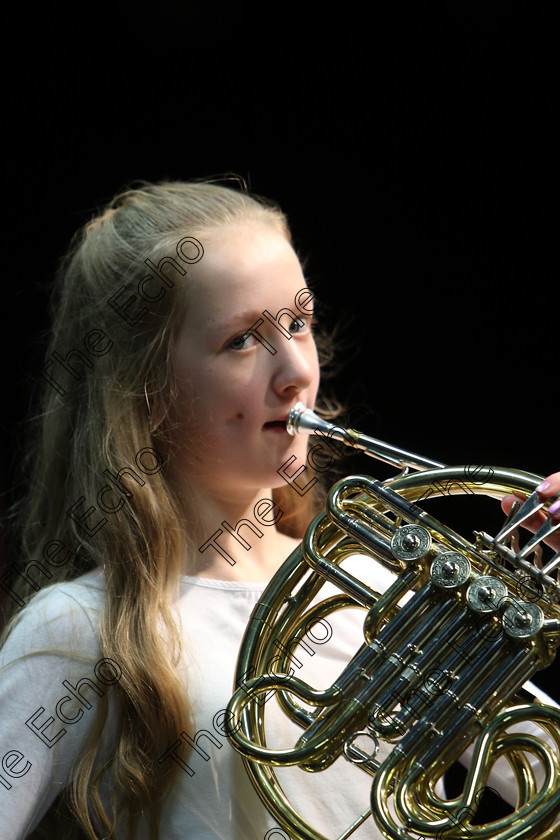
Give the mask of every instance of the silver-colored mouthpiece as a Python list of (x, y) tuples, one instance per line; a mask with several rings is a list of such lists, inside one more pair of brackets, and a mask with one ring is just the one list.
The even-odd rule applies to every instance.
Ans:
[(415, 454), (363, 434), (355, 430), (338, 426), (322, 419), (310, 409), (306, 408), (303, 403), (299, 402), (293, 406), (286, 420), (286, 429), (292, 435), (309, 433), (326, 435), (330, 440), (337, 440), (356, 449), (362, 450), (366, 454), (399, 468), (411, 467), (416, 470), (437, 469), (444, 468), (444, 464)]
[(316, 414), (312, 410), (307, 408), (302, 402), (297, 402), (290, 411), (286, 421), (286, 429), (290, 435), (315, 433), (319, 431), (327, 431), (333, 428), (333, 425), (323, 420)]

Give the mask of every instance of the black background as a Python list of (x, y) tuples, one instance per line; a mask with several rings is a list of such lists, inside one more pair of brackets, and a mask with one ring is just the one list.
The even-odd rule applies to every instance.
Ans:
[(10, 29), (15, 43), (5, 69), (5, 245), (3, 264), (5, 415), (9, 471), (14, 421), (21, 420), (26, 384), (35, 377), (44, 356), (37, 332), (45, 326), (46, 285), (72, 233), (115, 191), (133, 179), (186, 178), (234, 172), (244, 177), (252, 190), (276, 199), (287, 211), (300, 252), (309, 256), (309, 275), (317, 281), (326, 323), (340, 322), (344, 371), (336, 380), (338, 394), (349, 403), (370, 406), (369, 433), (449, 464), (475, 462), (514, 466), (543, 474), (559, 467), (554, 432), (558, 395), (556, 324), (559, 292), (553, 269), (556, 210), (554, 28), (545, 4), (492, 4), (475, 11), (470, 4), (418, 3), (367, 12), (352, 4), (332, 12), (273, 5), (265, 10), (237, 4), (163, 3), (130, 8), (123, 4), (19, 13)]
[(276, 199), (287, 212), (299, 250), (309, 258), (308, 273), (317, 284), (325, 325), (340, 324), (342, 372), (333, 380), (340, 399), (370, 408), (363, 431), (448, 464), (478, 463), (517, 467), (544, 475), (560, 468), (557, 443), (558, 375), (556, 232), (557, 87), (555, 83), (556, 38), (551, 4), (451, 3), (305, 5), (160, 2), (141, 6), (85, 4), (16, 9), (7, 29), (4, 73), (4, 233), (2, 296), (4, 318), (3, 477), (9, 494), (28, 391), (42, 364), (44, 350), (38, 335), (45, 326), (46, 286), (73, 231), (89, 218), (95, 207), (133, 179), (190, 178), (233, 172), (244, 177), (253, 191)]

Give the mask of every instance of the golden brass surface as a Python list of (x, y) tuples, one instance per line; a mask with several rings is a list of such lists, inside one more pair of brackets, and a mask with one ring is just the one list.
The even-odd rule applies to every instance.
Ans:
[[(278, 823), (296, 840), (336, 840), (319, 833), (290, 805), (273, 768), (297, 764), (308, 772), (319, 773), (342, 756), (372, 777), (371, 797), (341, 838), (348, 838), (360, 824), (374, 821), (385, 838), (435, 838), (443, 840), (553, 840), (560, 837), (560, 824), (552, 825), (560, 813), (560, 708), (521, 700), (517, 695), (534, 673), (552, 663), (560, 640), (560, 589), (556, 554), (545, 575), (537, 538), (534, 555), (519, 548), (508, 532), (507, 539), (477, 531), (473, 540), (454, 530), (424, 509), (453, 496), (464, 496), (470, 505), (483, 495), (498, 500), (511, 493), (528, 498), (526, 510), (545, 509), (534, 492), (541, 479), (529, 473), (502, 468), (441, 467), (426, 470), (426, 458), (410, 473), (413, 455), (400, 477), (380, 483), (367, 476), (349, 476), (331, 488), (325, 510), (312, 521), (303, 541), (270, 582), (254, 610), (240, 650), (236, 680), (237, 689), (228, 706), (228, 737), (240, 753), (257, 792)], [(332, 686), (319, 691), (291, 674), (290, 659), (309, 627), (350, 606), (364, 610), (364, 642)], [(489, 784), (494, 762), (503, 755), (510, 762), (518, 785), (515, 814), (480, 826), (474, 822), (478, 792)], [(267, 744), (265, 693), (273, 691), (271, 698), (303, 732), (292, 748), (279, 750)], [(381, 593), (345, 570), (344, 560), (359, 553), (392, 572), (395, 581)], [(475, 748), (461, 796), (447, 800), (437, 793), (435, 784), (471, 743)], [(379, 763), (355, 743), (358, 732), (391, 746), (388, 757)], [(328, 580), (341, 591), (335, 597), (321, 598), (321, 590)], [(307, 411), (307, 432), (318, 418)], [(360, 448), (367, 450), (368, 439), (361, 435)], [(508, 731), (513, 724), (521, 724), (521, 731)], [(556, 526), (548, 519), (546, 535)], [(544, 777), (540, 781), (530, 758)]]

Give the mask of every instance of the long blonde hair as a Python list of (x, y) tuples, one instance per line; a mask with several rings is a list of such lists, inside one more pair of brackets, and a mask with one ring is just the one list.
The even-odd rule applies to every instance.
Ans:
[[(158, 763), (158, 758), (181, 731), (193, 731), (189, 707), (176, 672), (182, 646), (171, 608), (185, 554), (185, 522), (165, 470), (164, 460), (173, 442), (167, 414), (174, 388), (170, 358), (174, 334), (183, 317), (186, 295), (176, 294), (188, 276), (188, 264), (200, 259), (205, 230), (252, 218), (267, 221), (291, 240), (286, 217), (275, 204), (240, 189), (206, 181), (140, 184), (121, 192), (76, 234), (60, 266), (52, 296), (50, 341), (41, 380), (41, 400), (26, 474), (27, 494), (17, 509), (23, 564), (34, 564), (34, 576), (13, 584), (11, 606), (26, 604), (39, 587), (74, 578), (93, 568), (103, 569), (107, 600), (100, 623), (101, 654), (117, 662), (123, 672), (115, 690), (120, 708), (119, 733), (110, 764), (131, 839), (135, 834), (140, 813), (147, 817), (152, 837), (157, 839), (161, 805), (180, 769), (175, 762)], [(105, 837), (116, 837), (117, 802), (107, 814), (99, 794), (101, 778), (92, 771), (106, 712), (103, 697), (93, 731), (68, 789), (68, 802), (76, 824), (74, 835), (96, 840), (95, 821)], [(316, 506), (312, 493), (301, 497), (287, 486), (274, 494), (285, 515), (280, 521), (286, 533), (300, 537)], [(86, 515), (95, 499), (100, 509)], [(16, 615), (3, 632), (6, 638)]]

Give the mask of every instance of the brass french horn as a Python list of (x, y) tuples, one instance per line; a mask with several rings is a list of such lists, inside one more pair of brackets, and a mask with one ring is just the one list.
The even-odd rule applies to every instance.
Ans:
[[(329, 447), (339, 440), (402, 470), (397, 477), (381, 482), (364, 475), (351, 476), (334, 484), (324, 510), (312, 521), (301, 544), (273, 578), (253, 612), (240, 650), (236, 679), (237, 690), (229, 703), (226, 724), (232, 745), (242, 754), (249, 776), (266, 807), (291, 837), (300, 840), (328, 840), (297, 813), (283, 792), (274, 769), (294, 764), (309, 772), (321, 772), (341, 756), (372, 777), (371, 798), (345, 835), (372, 819), (386, 838), (441, 838), (452, 840), (553, 840), (560, 837), (560, 751), (560, 707), (520, 699), (533, 674), (551, 664), (560, 641), (560, 552), (547, 559), (542, 553), (543, 541), (559, 527), (551, 518), (520, 548), (517, 528), (537, 511), (547, 509), (535, 491), (541, 479), (526, 472), (495, 468), (447, 467), (351, 430), (334, 426), (299, 404), (290, 413), (286, 426), (290, 433), (314, 433)], [(329, 689), (317, 690), (289, 672), (291, 652), (310, 626), (350, 606), (364, 609), (363, 644)], [(511, 493), (528, 498), (512, 512), (496, 537), (476, 530), (472, 543), (419, 506), (427, 498), (457, 495), (484, 495), (499, 499)], [(496, 759), (505, 755), (517, 779), (518, 795), (514, 814), (482, 825), (473, 824), (477, 793), (486, 783)], [(268, 691), (303, 732), (291, 749), (276, 750), (267, 744), (265, 729), (266, 708), (260, 700)], [(394, 581), (385, 592), (378, 592), (342, 567), (345, 559), (359, 552), (393, 572)], [(471, 743), (475, 747), (462, 794), (451, 800), (438, 795), (435, 784)], [(381, 763), (361, 744), (364, 738), (371, 744), (390, 743), (391, 751)], [(341, 591), (337, 596), (320, 599), (321, 589), (328, 580)], [(541, 737), (510, 726), (536, 724)], [(422, 714), (417, 713), (412, 698), (422, 698)]]

